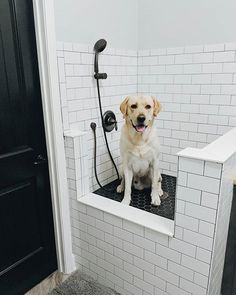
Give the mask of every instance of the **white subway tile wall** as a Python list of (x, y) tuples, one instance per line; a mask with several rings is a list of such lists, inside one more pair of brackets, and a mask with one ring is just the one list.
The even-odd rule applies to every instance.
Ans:
[[(174, 295), (178, 294), (195, 295), (220, 294), (220, 283), (222, 275), (227, 232), (230, 206), (232, 197), (232, 185), (228, 180), (233, 178), (233, 166), (236, 160), (236, 156), (224, 165), (200, 160), (187, 159), (180, 157), (178, 163), (178, 172), (183, 175), (178, 179), (177, 188), (177, 200), (175, 234), (173, 238), (164, 235), (97, 209), (83, 204), (77, 201), (76, 189), (70, 186), (71, 215), (73, 242), (73, 251), (77, 268), (92, 276), (100, 282), (115, 289), (123, 295), (130, 294), (152, 294)], [(209, 181), (219, 180), (212, 188), (205, 186), (196, 188), (194, 183), (186, 181), (193, 175)], [(209, 177), (209, 170), (213, 169), (213, 175)], [(70, 149), (67, 142), (66, 149)]]
[[(152, 50), (146, 50), (139, 53), (138, 58), (135, 52), (110, 49), (101, 58), (101, 71), (108, 72), (110, 78), (102, 83), (103, 105), (115, 111), (120, 126), (122, 119), (119, 109), (120, 102), (126, 95), (139, 92), (151, 93), (158, 96), (164, 107), (157, 121), (163, 149), (161, 165), (164, 173), (178, 175), (176, 203), (175, 234), (172, 238), (132, 223), (110, 214), (83, 204), (77, 201), (78, 191), (76, 180), (80, 179), (76, 157), (78, 140), (65, 139), (69, 191), (70, 195), (73, 250), (76, 266), (103, 284), (113, 288), (123, 295), (179, 295), (213, 295), (220, 294), (220, 286), (222, 274), (229, 218), (232, 196), (232, 186), (233, 170), (236, 159), (235, 155), (223, 165), (199, 160), (177, 158), (176, 152), (187, 146), (202, 147), (223, 133), (236, 122), (236, 112), (230, 104), (236, 105), (234, 85), (224, 83), (235, 80), (235, 47), (228, 45), (200, 46)], [(90, 190), (96, 187), (92, 170), (93, 148), (93, 137), (89, 127), (91, 121), (95, 121), (100, 126), (95, 84), (93, 78), (93, 61), (92, 50), (89, 46), (69, 43), (58, 43), (58, 65), (64, 130), (75, 129), (88, 132), (88, 144), (86, 154), (88, 158)], [(98, 127), (98, 154), (99, 176), (104, 183), (112, 179), (115, 175), (109, 162), (100, 127)], [(119, 165), (118, 133), (113, 132), (108, 138), (116, 161)], [(215, 76), (216, 72), (228, 76)]]
[(230, 44), (218, 44), (176, 48), (170, 48), (159, 50), (142, 50), (138, 52), (138, 93), (147, 93), (155, 95), (161, 101), (163, 109), (157, 120), (157, 126), (159, 126), (159, 134), (162, 144), (162, 154), (160, 164), (165, 174), (176, 175), (176, 164), (177, 158), (175, 154), (178, 150), (189, 146), (201, 148), (223, 134), (228, 130), (236, 125), (236, 110), (234, 106), (235, 102), (236, 86), (236, 53), (234, 43)]
[[(80, 44), (57, 42), (57, 54), (61, 101), (63, 124), (64, 130), (78, 130), (88, 132), (87, 152), (87, 162), (89, 173), (89, 183), (90, 191), (94, 191), (98, 187), (95, 178), (93, 169), (94, 147), (94, 143), (93, 134), (90, 128), (90, 123), (94, 121), (97, 125), (97, 170), (101, 183), (106, 184), (115, 178), (116, 174), (108, 155), (102, 133), (96, 85), (96, 81), (93, 77), (94, 71), (93, 62), (94, 64), (94, 54), (92, 46)], [(137, 93), (137, 51), (106, 48), (104, 52), (99, 55), (99, 70), (108, 74), (107, 80), (100, 80), (101, 90), (101, 100), (104, 111), (108, 110), (112, 110), (116, 115), (118, 123), (118, 132), (114, 131), (107, 134), (109, 144), (115, 161), (118, 166), (120, 165), (119, 148), (119, 142), (120, 130), (123, 119), (119, 109), (121, 101), (128, 95)]]
[(210, 295), (220, 294), (221, 283), (223, 272), (224, 261), (225, 255), (227, 238), (228, 234), (228, 228), (229, 224), (233, 193), (233, 183), (232, 181), (235, 177), (235, 173), (236, 153), (231, 158), (227, 160), (224, 164), (222, 172), (221, 185), (221, 189), (218, 207), (217, 212), (217, 218), (215, 232), (214, 246), (214, 250), (212, 260), (212, 265), (210, 277), (209, 294)]
[(87, 139), (87, 133), (81, 132), (75, 136), (71, 136), (71, 134), (67, 134), (65, 137), (65, 149), (66, 153), (67, 173), (68, 184), (69, 188), (76, 190), (77, 198), (84, 196), (89, 193), (89, 183), (88, 164), (87, 166), (88, 160)]
[[(236, 60), (235, 47), (231, 43), (188, 47), (137, 51), (107, 48), (101, 55), (99, 61), (100, 65), (100, 72), (108, 72), (108, 79), (101, 82), (102, 103), (104, 110), (111, 109), (117, 114), (119, 130), (122, 124), (122, 117), (119, 110), (119, 104), (126, 95), (139, 93), (152, 94), (158, 97), (162, 104), (163, 108), (157, 119), (157, 124), (162, 145), (162, 152), (160, 165), (164, 173), (176, 176), (177, 162), (176, 152), (185, 147), (203, 147), (236, 125)], [(115, 172), (109, 160), (101, 130), (95, 80), (93, 78), (93, 46), (58, 42), (57, 53), (62, 113), (64, 130), (73, 129), (78, 129), (89, 132), (88, 151), (89, 149), (90, 189), (93, 190), (97, 187), (92, 167), (93, 151), (93, 137), (89, 126), (91, 121), (95, 121), (98, 126), (98, 171), (102, 182), (107, 183), (115, 177)], [(113, 131), (108, 137), (116, 163), (120, 165), (119, 154), (119, 132)]]

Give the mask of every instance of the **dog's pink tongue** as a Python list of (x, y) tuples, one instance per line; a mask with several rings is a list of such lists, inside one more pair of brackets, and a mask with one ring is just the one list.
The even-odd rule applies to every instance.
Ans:
[(145, 130), (145, 126), (136, 126), (136, 130), (139, 132), (143, 132)]

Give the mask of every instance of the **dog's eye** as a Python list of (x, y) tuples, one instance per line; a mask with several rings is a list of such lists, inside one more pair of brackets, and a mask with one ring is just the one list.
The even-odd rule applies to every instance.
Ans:
[(131, 107), (132, 109), (136, 109), (137, 107), (137, 105), (136, 104), (132, 104)]
[(146, 109), (150, 109), (152, 107), (150, 105), (146, 105), (145, 107)]

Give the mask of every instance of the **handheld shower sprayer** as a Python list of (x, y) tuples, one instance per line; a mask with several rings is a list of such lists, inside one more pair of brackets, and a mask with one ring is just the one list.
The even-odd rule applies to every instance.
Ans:
[(94, 77), (96, 80), (101, 79), (105, 79), (107, 78), (107, 74), (105, 73), (99, 73), (98, 61), (98, 57), (99, 53), (103, 51), (106, 47), (107, 43), (105, 39), (101, 39), (97, 41), (94, 46), (95, 57), (94, 62)]
[[(107, 148), (108, 153), (115, 169), (117, 175), (117, 179), (119, 179), (119, 173), (113, 158), (110, 151), (107, 139), (106, 132), (110, 132), (115, 128), (116, 131), (117, 129), (117, 123), (115, 114), (111, 111), (106, 111), (103, 115), (101, 100), (100, 89), (99, 80), (102, 79), (107, 79), (107, 74), (105, 73), (99, 73), (98, 58), (99, 53), (100, 53), (105, 49), (107, 44), (106, 40), (102, 39), (100, 39), (95, 43), (94, 48), (95, 55), (94, 64), (94, 77), (96, 80), (97, 86), (98, 98), (100, 114), (102, 125), (105, 141)], [(100, 183), (98, 179), (96, 167), (96, 125), (93, 121), (90, 126), (93, 131), (94, 135), (94, 165), (95, 175), (97, 182), (101, 188), (103, 188), (106, 192), (106, 190)]]
[[(94, 48), (95, 55), (94, 62), (94, 77), (96, 80), (97, 84), (97, 88), (99, 105), (100, 113), (102, 122), (102, 126), (104, 131), (104, 135), (106, 135), (105, 132), (110, 132), (115, 128), (116, 131), (117, 129), (117, 123), (115, 114), (111, 111), (107, 111), (103, 114), (101, 102), (100, 88), (99, 81), (101, 79), (107, 79), (107, 74), (105, 73), (99, 73), (98, 59), (99, 53), (101, 53), (106, 48), (107, 42), (105, 39), (100, 39), (95, 43)], [(109, 155), (110, 153), (108, 149)]]

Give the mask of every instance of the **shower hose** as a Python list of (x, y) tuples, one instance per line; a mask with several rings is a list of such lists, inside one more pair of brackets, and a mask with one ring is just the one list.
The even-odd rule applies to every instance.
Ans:
[[(97, 83), (97, 89), (99, 105), (100, 114), (104, 136), (105, 141), (108, 153), (116, 172), (117, 176), (117, 180), (119, 180), (120, 179), (118, 170), (114, 160), (111, 153), (108, 142), (105, 129), (104, 130), (103, 123), (103, 117), (101, 101), (100, 88), (99, 81), (100, 80), (96, 79)], [(103, 187), (98, 178), (97, 171), (97, 163), (96, 159), (97, 155), (97, 147), (96, 128), (96, 123), (92, 122), (90, 125), (91, 129), (93, 130), (94, 138), (94, 171), (96, 180), (98, 184), (104, 191), (109, 192), (113, 192), (113, 190), (109, 190)]]

